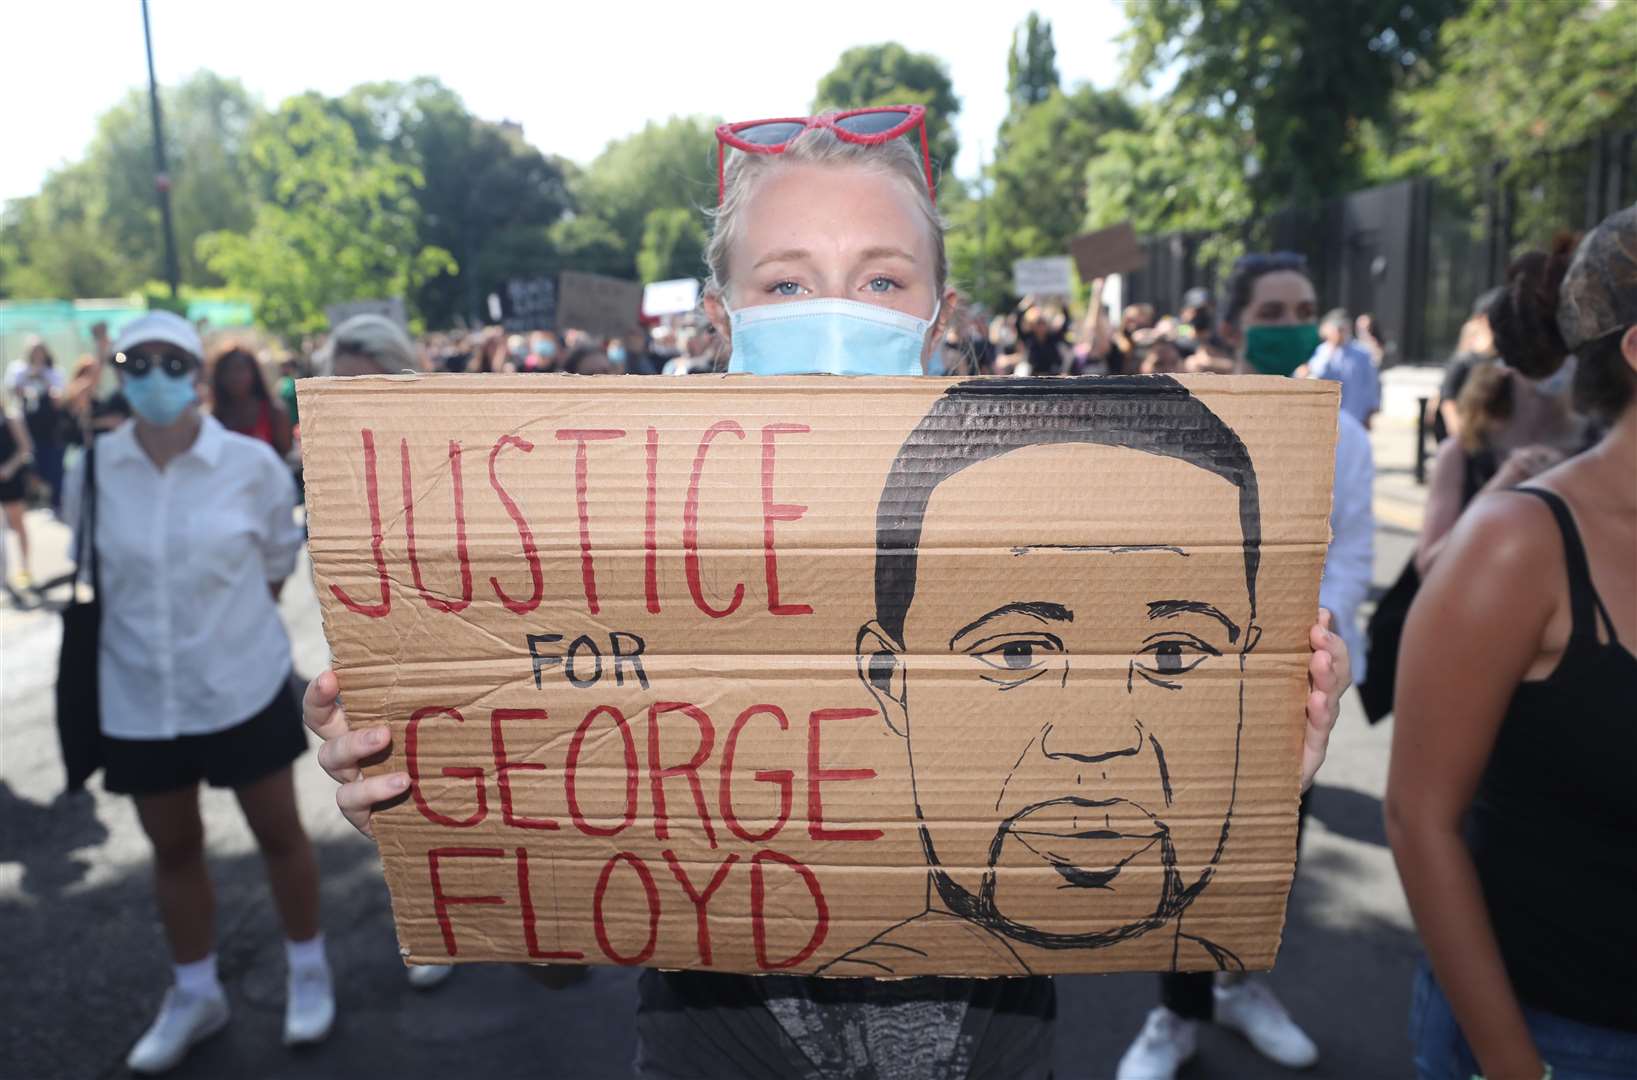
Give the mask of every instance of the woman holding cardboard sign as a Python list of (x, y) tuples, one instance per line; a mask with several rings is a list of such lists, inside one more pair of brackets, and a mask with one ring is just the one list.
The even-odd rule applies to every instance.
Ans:
[[(958, 298), (951, 286), (920, 107), (893, 107), (799, 119), (746, 122), (719, 128), (723, 157), (716, 228), (706, 256), (712, 273), (703, 303), (729, 353), (729, 370), (761, 375), (814, 372), (868, 375), (924, 374)], [(648, 1076), (889, 1075), (1042, 1077), (1052, 1069), (1053, 988), (1046, 978), (873, 981), (650, 971), (641, 983), (639, 1071)], [(341, 786), (337, 801), (352, 824), (368, 834), (371, 808), (409, 790), (407, 773), (362, 777), (358, 763), (389, 748), (390, 735), (385, 726), (349, 732), (332, 673), (315, 681), (305, 701), (308, 724), (326, 740), (319, 760)], [(1341, 693), (1350, 682), (1347, 650), (1338, 637), (1321, 625), (1313, 629), (1303, 783), (1309, 783), (1322, 760)]]

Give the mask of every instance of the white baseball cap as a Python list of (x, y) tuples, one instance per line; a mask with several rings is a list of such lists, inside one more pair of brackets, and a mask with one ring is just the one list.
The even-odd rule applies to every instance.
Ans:
[(202, 342), (194, 326), (184, 318), (171, 312), (161, 310), (148, 313), (122, 326), (114, 344), (115, 353), (122, 353), (144, 342), (160, 342), (172, 345), (190, 354), (197, 360), (203, 360), (204, 350)]

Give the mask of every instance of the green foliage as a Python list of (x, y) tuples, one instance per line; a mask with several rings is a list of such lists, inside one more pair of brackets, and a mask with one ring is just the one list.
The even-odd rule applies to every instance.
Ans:
[(452, 252), (460, 269), (428, 279), (415, 291), (414, 305), (432, 325), (449, 326), (458, 314), (481, 319), (482, 298), (501, 289), (508, 278), (540, 276), (555, 259), (548, 230), (572, 204), (562, 168), (527, 143), (516, 130), (475, 118), (457, 95), (432, 77), (405, 82), (364, 84), (351, 90), (339, 103), (365, 149), (376, 143), (388, 149), (394, 160), (417, 168), (424, 182), (414, 191), (421, 215), (420, 242)]
[(650, 211), (646, 218), (644, 232), (637, 258), (638, 280), (649, 282), (704, 276), (704, 253), (709, 236), (698, 214), (683, 208), (661, 208)]
[(615, 236), (622, 259), (605, 271), (627, 279), (638, 276), (637, 255), (642, 248), (650, 214), (655, 210), (674, 209), (688, 212), (702, 222), (703, 208), (715, 205), (716, 181), (714, 152), (716, 119), (701, 117), (674, 117), (662, 123), (649, 123), (639, 132), (611, 143), (571, 184), (579, 213), (601, 219)]
[[(148, 93), (134, 89), (100, 118), (84, 159), (48, 174), (38, 195), (15, 201), (0, 224), (0, 248), (11, 252), (0, 261), (8, 266), (0, 288), (5, 294), (65, 297), (116, 296), (130, 292), (147, 279), (164, 277), (164, 247), (154, 183), (155, 167)], [(240, 83), (202, 70), (180, 85), (160, 90), (173, 213), (182, 281), (197, 284), (220, 284), (194, 252), (196, 238), (215, 229), (247, 229), (252, 218), (251, 197), (243, 164), (245, 141), (258, 107)]]
[(626, 278), (631, 277), (632, 261), (623, 239), (608, 222), (594, 216), (572, 215), (556, 223), (549, 231), (557, 262), (552, 268), (553, 272), (570, 269)]
[(920, 104), (927, 108), (927, 132), (930, 152), (936, 171), (951, 172), (959, 147), (952, 123), (961, 108), (944, 62), (931, 54), (911, 52), (896, 42), (850, 48), (841, 55), (834, 68), (820, 79), (812, 108), (815, 112), (900, 104)]
[(276, 332), (290, 335), (322, 330), (326, 324), (324, 306), (346, 300), (407, 294), (436, 273), (456, 270), (447, 251), (419, 243), (420, 211), (413, 192), (422, 182), (418, 169), (394, 160), (384, 147), (364, 151), (351, 127), (326, 107), (322, 98), (309, 94), (289, 100), (255, 129), (249, 145), (249, 163), (257, 182), (272, 197), (256, 206), (253, 226), (245, 233), (222, 231), (202, 236), (197, 247), (211, 269), (255, 299), (259, 321)]
[(1363, 166), (1371, 129), (1391, 125), (1393, 93), (1427, 67), (1436, 67), (1441, 24), (1466, 6), (1466, 0), (1324, 0), (1127, 0), (1128, 28), (1125, 35), (1129, 75), (1146, 83), (1163, 73), (1175, 73), (1175, 86), (1165, 98), (1170, 111), (1220, 119), (1249, 137), (1249, 192), (1254, 206), (1264, 211), (1288, 204), (1305, 204), (1356, 188), (1367, 181)]
[(1087, 228), (1099, 228), (1130, 220), (1140, 234), (1211, 228), (1247, 219), (1253, 208), (1245, 177), (1250, 138), (1228, 121), (1179, 110), (1162, 101), (1142, 108), (1140, 126), (1109, 134), (1103, 143), (1103, 152), (1088, 164), (1084, 176), (1087, 192)]
[(1056, 54), (1050, 21), (1041, 19), (1037, 13), (1031, 11), (1024, 24), (1014, 31), (1011, 50), (1008, 55), (1008, 78), (1007, 87), (1009, 116), (1019, 115), (1032, 106), (1040, 104), (1061, 87), (1055, 60)]
[(1088, 211), (1085, 172), (1089, 163), (1103, 150), (1106, 141), (1138, 125), (1138, 113), (1119, 95), (1082, 85), (1067, 93), (1057, 90), (1013, 118), (1006, 138), (985, 176), (989, 198), (954, 201), (944, 207), (952, 222), (950, 258), (955, 279), (976, 299), (991, 307), (1004, 303), (1010, 291), (1012, 261), (1021, 258), (1067, 254), (1069, 241), (1081, 231)]
[(1468, 11), (1444, 24), (1440, 36), (1445, 63), (1435, 76), (1403, 94), (1401, 107), (1411, 139), (1391, 164), (1398, 174), (1427, 173), (1444, 179), (1469, 198), (1476, 198), (1485, 181), (1490, 162), (1503, 162), (1502, 177), (1526, 185), (1550, 172), (1551, 163), (1535, 155), (1580, 143), (1600, 131), (1637, 129), (1637, 14), (1629, 3), (1601, 3), (1591, 0), (1544, 3), (1497, 0), (1476, 0)]
[(10, 202), (0, 221), (0, 297), (21, 298), (105, 297), (119, 295), (140, 279), (105, 235), (106, 201), (102, 186), (87, 164), (83, 162), (55, 171), (40, 194)]

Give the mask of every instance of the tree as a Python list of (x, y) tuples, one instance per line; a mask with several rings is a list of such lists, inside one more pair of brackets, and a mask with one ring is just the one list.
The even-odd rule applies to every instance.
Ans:
[(138, 283), (132, 269), (108, 240), (104, 230), (105, 205), (102, 187), (83, 161), (56, 171), (40, 194), (11, 201), (0, 219), (0, 296), (15, 298), (74, 298), (118, 295)]
[(415, 304), (432, 325), (450, 325), (458, 312), (470, 319), (481, 318), (483, 297), (502, 288), (508, 278), (541, 275), (554, 258), (549, 229), (572, 205), (563, 169), (525, 141), (519, 129), (482, 120), (472, 115), (458, 96), (436, 79), (424, 77), (407, 82), (363, 84), (349, 92), (340, 104), (362, 147), (385, 146), (396, 161), (415, 167), (424, 180), (414, 193), (421, 212), (421, 241), (452, 252), (460, 269), (428, 279), (417, 289)]
[[(1254, 213), (1246, 176), (1250, 137), (1226, 118), (1204, 116), (1160, 102), (1145, 106), (1138, 129), (1111, 132), (1085, 170), (1086, 228), (1095, 229), (1129, 221), (1140, 235), (1185, 231), (1213, 231), (1248, 220)], [(1204, 261), (1222, 265), (1241, 253), (1237, 234), (1221, 230), (1200, 252)]]
[(991, 307), (1003, 303), (1010, 290), (1012, 261), (1020, 258), (1067, 254), (1069, 241), (1083, 229), (1087, 211), (1086, 167), (1114, 134), (1136, 127), (1138, 114), (1117, 92), (1103, 92), (1083, 83), (1068, 94), (1058, 90), (1011, 118), (1009, 130), (985, 176), (988, 198), (961, 201), (946, 208), (952, 220), (951, 261), (957, 280), (965, 283), (975, 298)]
[(1253, 170), (1248, 189), (1258, 213), (1286, 204), (1302, 204), (1353, 189), (1365, 181), (1365, 154), (1374, 130), (1392, 125), (1391, 99), (1396, 89), (1437, 62), (1440, 25), (1464, 8), (1469, 0), (1329, 0), (1321, 5), (1305, 0), (1127, 0), (1128, 27), (1125, 37), (1129, 75), (1146, 84), (1163, 73), (1175, 73), (1175, 85), (1167, 97), (1170, 112), (1217, 117), (1247, 133)]
[[(614, 271), (618, 277), (637, 277), (637, 254), (642, 248), (650, 214), (657, 209), (685, 210), (702, 222), (703, 208), (714, 206), (716, 197), (715, 128), (719, 121), (703, 117), (674, 117), (662, 123), (650, 123), (633, 135), (611, 142), (570, 185), (578, 213), (604, 221), (619, 245), (623, 260)], [(585, 225), (572, 229), (584, 239)], [(597, 238), (600, 246), (606, 237)]]
[(332, 112), (321, 96), (311, 93), (290, 99), (255, 129), (248, 152), (257, 182), (273, 196), (257, 204), (252, 227), (245, 233), (222, 231), (201, 237), (198, 249), (212, 271), (256, 301), (258, 321), (281, 334), (300, 334), (325, 328), (325, 305), (353, 299), (407, 295), (435, 273), (454, 271), (454, 262), (445, 250), (420, 244), (419, 210), (414, 191), (423, 182), (416, 168), (394, 161), (384, 147), (363, 151), (351, 127)]
[(1011, 50), (1008, 56), (1008, 88), (1009, 116), (1021, 115), (1025, 110), (1044, 101), (1060, 88), (1059, 74), (1056, 65), (1051, 23), (1032, 11), (1023, 25), (1014, 31)]
[(898, 43), (852, 47), (842, 54), (834, 68), (820, 79), (812, 108), (815, 112), (900, 104), (919, 104), (927, 107), (927, 132), (930, 152), (937, 169), (950, 173), (960, 147), (952, 124), (961, 107), (944, 63), (932, 54), (910, 52)]
[(551, 268), (552, 273), (568, 270), (579, 270), (611, 276), (629, 278), (632, 273), (632, 259), (622, 238), (607, 221), (588, 215), (569, 215), (552, 227), (549, 234), (556, 262)]
[[(164, 247), (154, 187), (154, 163), (149, 95), (134, 89), (99, 118), (94, 136), (82, 160), (48, 174), (38, 195), (19, 201), (7, 218), (13, 263), (5, 288), (62, 297), (123, 295), (147, 281), (164, 278)], [(211, 231), (248, 229), (252, 218), (252, 194), (245, 166), (246, 139), (260, 108), (240, 83), (203, 70), (179, 85), (160, 89), (181, 282), (198, 287), (220, 283), (193, 250), (197, 237)]]
[(639, 280), (648, 282), (704, 276), (704, 253), (709, 237), (697, 213), (681, 208), (661, 208), (649, 211), (637, 260)]
[(1492, 162), (1501, 164), (1503, 179), (1527, 180), (1548, 165), (1535, 155), (1580, 143), (1600, 131), (1637, 128), (1637, 21), (1628, 5), (1582, 0), (1554, 4), (1477, 0), (1469, 10), (1443, 24), (1439, 37), (1445, 62), (1434, 77), (1406, 91), (1400, 102), (1410, 138), (1392, 163), (1399, 173), (1429, 173), (1444, 179), (1470, 197), (1478, 194)]

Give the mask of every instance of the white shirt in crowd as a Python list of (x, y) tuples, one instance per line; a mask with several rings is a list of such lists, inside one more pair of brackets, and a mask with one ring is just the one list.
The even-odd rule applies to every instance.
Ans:
[(1371, 442), (1363, 425), (1346, 411), (1339, 412), (1331, 523), (1332, 538), (1326, 556), (1320, 590), (1320, 604), (1335, 615), (1335, 628), (1348, 646), (1354, 684), (1363, 683), (1366, 672), (1366, 643), (1357, 614), (1370, 589), (1373, 571), (1374, 547), (1373, 492), (1374, 469)]
[(5, 375), (5, 387), (9, 394), (21, 402), (27, 398), (55, 391), (60, 394), (66, 388), (66, 380), (62, 372), (53, 366), (34, 371), (26, 359), (15, 359), (8, 365)]
[[(96, 440), (96, 526), (102, 615), (99, 678), (102, 731), (112, 738), (156, 740), (218, 732), (250, 719), (268, 705), (291, 672), (291, 648), (269, 587), (293, 573), (303, 536), (294, 521), (295, 488), (291, 473), (266, 443), (230, 432), (206, 414), (194, 444), (160, 471), (137, 442), (131, 421)], [(78, 533), (84, 462), (66, 485), (65, 516)]]

